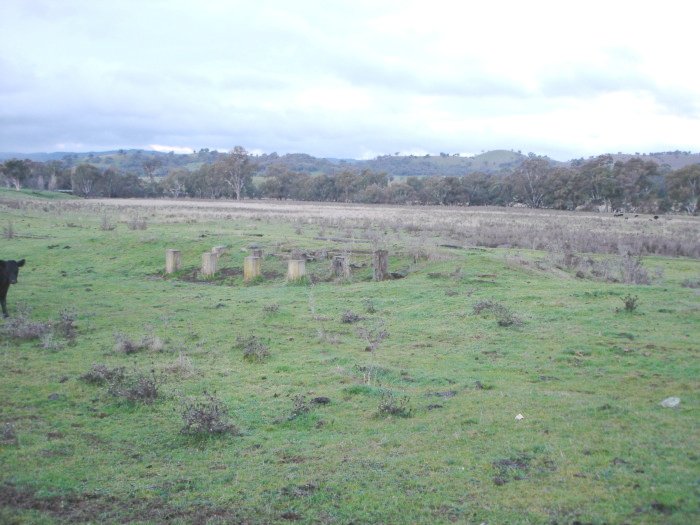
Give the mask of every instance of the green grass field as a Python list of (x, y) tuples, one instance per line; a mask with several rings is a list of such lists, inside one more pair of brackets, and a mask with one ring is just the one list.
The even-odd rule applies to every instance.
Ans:
[[(345, 225), (323, 229), (291, 219), (233, 214), (229, 219), (190, 215), (174, 206), (162, 212), (144, 208), (145, 231), (127, 228), (135, 210), (2, 191), (0, 201), (0, 259), (28, 259), (7, 299), (11, 316), (53, 327), (42, 339), (16, 339), (11, 322), (0, 325), (0, 522), (5, 523), (532, 523), (691, 523), (700, 521), (700, 295), (694, 286), (700, 276), (700, 260), (645, 256), (652, 284), (636, 285), (581, 278), (549, 264), (545, 252), (492, 248), (439, 248), (437, 239), (423, 251), (415, 249), (421, 232), (389, 232), (378, 241), (357, 236), (348, 242)], [(93, 384), (81, 378), (95, 363), (156, 377), (159, 396), (151, 403), (125, 400), (106, 384)], [(235, 432), (182, 434), (184, 405), (210, 392), (227, 406)], [(316, 256), (307, 263), (309, 282), (285, 283), (286, 258), (294, 248)], [(373, 283), (370, 252), (379, 243), (390, 251), (389, 270), (405, 277)], [(263, 279), (244, 285), (240, 269), (253, 244), (264, 248)], [(229, 246), (215, 278), (197, 277), (201, 254), (218, 245)], [(354, 267), (350, 282), (334, 282), (324, 252), (349, 254)], [(176, 275), (164, 276), (165, 249), (181, 249), (183, 268)], [(254, 336), (270, 353), (258, 360), (243, 358), (247, 339)], [(75, 316), (75, 341), (61, 333), (60, 315)], [(117, 340), (144, 341), (143, 348), (126, 355)], [(659, 403), (671, 395), (682, 399), (679, 408), (663, 408)], [(634, 311), (625, 311), (624, 296), (638, 297)], [(493, 304), (504, 306), (514, 324), (502, 323), (503, 315)]]

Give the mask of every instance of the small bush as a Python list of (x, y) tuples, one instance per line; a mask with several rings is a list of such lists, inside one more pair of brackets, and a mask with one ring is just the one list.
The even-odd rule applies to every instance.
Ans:
[(355, 313), (349, 310), (346, 310), (341, 316), (341, 322), (343, 323), (350, 324), (355, 323), (361, 320), (363, 318), (362, 317)]
[(111, 368), (104, 364), (93, 364), (90, 370), (84, 374), (80, 376), (80, 379), (90, 384), (101, 385), (120, 380), (124, 375), (124, 367), (117, 367)]
[(263, 306), (263, 312), (270, 314), (276, 313), (279, 311), (280, 305), (276, 303), (274, 303)]
[(4, 423), (0, 428), (0, 444), (11, 445), (17, 445), (18, 441), (15, 430), (14, 424), (10, 423)]
[(381, 415), (387, 415), (403, 417), (410, 417), (412, 414), (412, 409), (410, 406), (410, 400), (409, 396), (405, 395), (398, 396), (389, 391), (382, 394), (378, 408), (378, 413)]
[(621, 282), (631, 284), (650, 284), (651, 280), (647, 271), (643, 266), (641, 259), (641, 257), (635, 257), (629, 254), (628, 254), (621, 258), (619, 270), (620, 270)]
[(170, 373), (172, 373), (184, 378), (190, 377), (195, 374), (195, 369), (191, 359), (187, 355), (182, 352), (180, 352), (177, 358), (174, 363), (165, 367), (165, 370)]
[(147, 223), (146, 219), (137, 216), (127, 221), (127, 226), (129, 230), (147, 230)]
[(10, 339), (21, 341), (26, 341), (38, 339), (50, 332), (51, 328), (50, 323), (38, 321), (32, 321), (30, 318), (30, 309), (23, 308), (19, 310), (15, 316), (5, 319), (4, 323), (0, 328), (0, 333)]
[(100, 229), (103, 231), (111, 231), (113, 230), (117, 227), (111, 222), (106, 214), (103, 214), (101, 220)]
[(638, 297), (629, 294), (621, 298), (622, 302), (623, 302), (625, 311), (630, 312), (635, 311), (638, 305)]
[(476, 315), (478, 315), (486, 311), (491, 313), (496, 318), (498, 326), (521, 326), (524, 322), (506, 306), (496, 301), (490, 300), (483, 300), (473, 304), (473, 310)]
[(148, 404), (153, 403), (158, 396), (158, 392), (159, 382), (155, 375), (155, 371), (151, 370), (150, 375), (145, 374), (137, 371), (128, 375), (115, 376), (109, 383), (109, 387), (108, 392), (113, 396), (122, 398), (130, 402), (140, 402)]
[(251, 336), (247, 337), (238, 337), (236, 345), (238, 348), (243, 350), (243, 355), (244, 359), (252, 361), (262, 361), (269, 357), (270, 355), (269, 347), (266, 345), (255, 336)]
[(54, 333), (50, 332), (41, 335), (41, 340), (40, 347), (45, 350), (56, 351), (61, 351), (64, 347), (64, 343), (55, 339)]
[(311, 405), (304, 394), (298, 394), (293, 397), (293, 405), (291, 413), (288, 419), (292, 420), (310, 411), (311, 409)]
[(385, 329), (383, 320), (380, 319), (371, 325), (365, 326), (358, 328), (358, 334), (367, 344), (365, 351), (375, 352), (379, 347), (382, 341), (389, 337), (389, 333)]
[(132, 339), (124, 333), (118, 332), (114, 334), (115, 343), (113, 349), (115, 353), (124, 354), (133, 354), (147, 349), (156, 352), (161, 352), (164, 348), (164, 344), (162, 340), (151, 332), (137, 341)]
[(364, 298), (366, 299), (363, 299), (363, 305), (365, 309), (365, 312), (371, 314), (376, 313), (377, 311), (376, 307), (372, 299), (368, 298)]
[(77, 334), (77, 328), (75, 325), (77, 314), (75, 310), (71, 309), (64, 309), (59, 312), (59, 319), (54, 327), (54, 331), (60, 336), (64, 338), (70, 342), (74, 342)]
[(226, 405), (217, 397), (205, 391), (201, 397), (185, 401), (183, 405), (182, 417), (184, 424), (180, 432), (187, 435), (219, 435), (228, 433), (233, 434), (237, 434), (238, 430), (236, 426), (229, 421), (229, 411)]

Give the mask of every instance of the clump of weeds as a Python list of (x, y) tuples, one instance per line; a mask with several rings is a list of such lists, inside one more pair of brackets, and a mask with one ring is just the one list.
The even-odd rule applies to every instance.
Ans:
[(94, 363), (86, 373), (80, 376), (80, 379), (91, 384), (100, 385), (119, 380), (124, 376), (124, 367), (111, 367), (111, 368), (104, 364)]
[(125, 374), (116, 377), (109, 381), (109, 385), (108, 392), (112, 395), (123, 399), (132, 403), (140, 403), (151, 404), (158, 398), (160, 382), (155, 373), (155, 370), (151, 370), (148, 374), (139, 371), (135, 371), (129, 374)]
[(228, 408), (223, 401), (214, 395), (204, 391), (202, 396), (184, 401), (181, 414), (184, 424), (180, 431), (181, 434), (193, 436), (213, 436), (227, 434), (239, 434), (238, 428), (231, 422)]
[(37, 321), (33, 321), (30, 316), (31, 310), (21, 306), (15, 316), (5, 319), (4, 323), (0, 326), (0, 334), (10, 339), (18, 341), (27, 341), (39, 339), (43, 336), (51, 331), (51, 324), (47, 322)]
[(274, 314), (278, 312), (280, 307), (280, 305), (276, 303), (272, 303), (267, 305), (263, 306), (263, 312), (267, 314)]
[(341, 316), (341, 322), (346, 324), (350, 324), (355, 323), (363, 319), (362, 318), (361, 316), (349, 310), (346, 310)]
[(263, 361), (268, 358), (271, 354), (268, 346), (255, 336), (241, 337), (239, 336), (236, 341), (236, 347), (243, 351), (243, 357), (245, 360), (259, 362)]
[(474, 304), (473, 307), (474, 314), (479, 315), (485, 312), (491, 313), (496, 319), (498, 325), (506, 327), (511, 326), (521, 326), (523, 323), (522, 319), (514, 313), (506, 306), (494, 300), (482, 300)]
[(411, 417), (413, 413), (410, 403), (410, 397), (406, 395), (397, 395), (390, 391), (387, 391), (382, 394), (378, 407), (378, 414), (381, 416), (386, 416)]
[(638, 305), (638, 296), (629, 294), (620, 298), (624, 305), (624, 311), (631, 313), (637, 309)]

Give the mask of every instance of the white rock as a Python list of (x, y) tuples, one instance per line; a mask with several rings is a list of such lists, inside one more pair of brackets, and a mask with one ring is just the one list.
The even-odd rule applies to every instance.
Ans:
[(669, 397), (665, 399), (660, 403), (662, 407), (669, 408), (677, 408), (680, 404), (680, 398), (676, 397)]
[(518, 414), (515, 416), (515, 420), (519, 421), (525, 418), (524, 417), (522, 414)]

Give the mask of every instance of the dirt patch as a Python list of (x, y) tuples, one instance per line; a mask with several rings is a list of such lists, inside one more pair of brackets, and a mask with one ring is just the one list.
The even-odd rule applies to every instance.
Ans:
[(225, 523), (238, 524), (251, 523), (235, 510), (221, 507), (199, 504), (181, 508), (172, 506), (158, 498), (149, 499), (141, 498), (120, 499), (116, 497), (90, 493), (38, 498), (34, 490), (27, 488), (20, 488), (8, 483), (0, 484), (0, 507), (18, 510), (33, 510), (49, 514), (56, 522), (71, 523), (102, 522), (117, 523), (126, 523), (147, 521), (161, 523), (179, 520), (189, 523), (202, 524), (217, 520)]
[(525, 479), (530, 467), (531, 457), (524, 455), (502, 459), (491, 463), (496, 472), (496, 474), (493, 479), (494, 484), (499, 485), (503, 485), (511, 481), (520, 480)]

